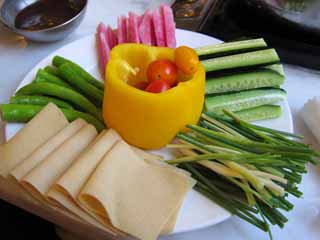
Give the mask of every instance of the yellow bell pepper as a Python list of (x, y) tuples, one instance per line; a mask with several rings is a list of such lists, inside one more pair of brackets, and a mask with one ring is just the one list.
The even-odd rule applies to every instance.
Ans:
[(105, 90), (103, 108), (103, 116), (107, 126), (116, 130), (129, 144), (146, 149), (157, 149), (162, 147), (169, 143), (176, 135), (180, 131), (188, 124), (195, 124), (199, 119), (203, 107), (205, 88), (205, 71), (201, 64), (198, 70), (190, 80), (184, 82), (180, 82), (177, 86), (161, 93), (151, 93), (132, 87), (138, 83), (148, 82), (146, 71), (150, 63), (158, 59), (165, 59), (174, 60), (174, 50), (169, 48), (154, 47), (138, 44), (121, 44), (112, 49), (106, 71)]

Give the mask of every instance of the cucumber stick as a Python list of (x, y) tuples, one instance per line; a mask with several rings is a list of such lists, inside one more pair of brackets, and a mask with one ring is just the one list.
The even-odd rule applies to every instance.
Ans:
[(230, 54), (238, 52), (247, 51), (254, 49), (264, 48), (268, 46), (267, 45), (263, 38), (259, 38), (261, 39), (255, 39), (240, 41), (223, 43), (202, 47), (196, 48), (195, 50), (199, 57), (206, 55), (210, 55), (210, 56), (219, 54), (223, 53), (224, 54)]
[(222, 95), (214, 96), (207, 95), (205, 101), (205, 111), (212, 112), (219, 114), (223, 113), (223, 108), (231, 111), (239, 111), (263, 105), (269, 104), (273, 104), (285, 99), (286, 97), (286, 92), (281, 89), (276, 89), (270, 88), (272, 89), (257, 89), (227, 94)]
[(241, 119), (245, 121), (256, 121), (270, 119), (277, 118), (281, 116), (282, 112), (281, 107), (276, 105), (263, 105), (261, 106), (255, 107), (248, 109), (243, 110), (233, 113), (235, 114)]
[(275, 71), (269, 69), (265, 69), (261, 68), (250, 72), (246, 72), (237, 74), (235, 74), (213, 78), (208, 78), (206, 82), (206, 94), (222, 93), (229, 92), (239, 91), (257, 88), (268, 87), (272, 87), (282, 85), (284, 81), (284, 76)]
[(277, 73), (282, 75), (285, 76), (285, 75), (282, 64), (271, 64), (273, 65), (268, 65), (263, 67), (263, 69), (273, 70), (273, 71), (277, 72)]
[(229, 69), (238, 69), (251, 67), (256, 66), (260, 66), (277, 63), (280, 61), (278, 55), (274, 49), (266, 49), (268, 50), (263, 50), (245, 53), (238, 54), (210, 59), (201, 61), (207, 73), (208, 72), (212, 72), (224, 70)]

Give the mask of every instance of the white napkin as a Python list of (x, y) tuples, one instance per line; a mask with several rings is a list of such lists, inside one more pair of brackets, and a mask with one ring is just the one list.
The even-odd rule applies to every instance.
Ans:
[(304, 104), (304, 106), (301, 111), (301, 115), (304, 121), (309, 129), (316, 138), (319, 143), (320, 143), (320, 97), (314, 97)]

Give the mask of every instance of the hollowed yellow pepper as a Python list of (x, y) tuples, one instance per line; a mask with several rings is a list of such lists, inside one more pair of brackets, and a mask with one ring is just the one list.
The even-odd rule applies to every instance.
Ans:
[(148, 82), (146, 71), (150, 63), (158, 59), (165, 59), (174, 60), (174, 50), (169, 48), (152, 47), (139, 44), (122, 44), (115, 47), (111, 52), (106, 72), (105, 90), (103, 108), (103, 116), (107, 126), (116, 130), (129, 144), (146, 149), (157, 149), (162, 147), (169, 143), (175, 136), (180, 131), (188, 124), (195, 124), (199, 119), (203, 107), (205, 87), (205, 72), (201, 64), (199, 69), (189, 81), (181, 82), (176, 86), (162, 93), (151, 93), (140, 90), (132, 86), (142, 82)]

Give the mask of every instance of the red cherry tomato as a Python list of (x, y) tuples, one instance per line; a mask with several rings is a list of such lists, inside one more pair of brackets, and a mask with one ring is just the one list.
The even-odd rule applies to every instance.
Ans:
[(171, 61), (166, 59), (161, 59), (163, 60), (157, 60), (151, 63), (148, 68), (147, 71), (147, 75), (149, 82), (157, 81), (161, 80), (167, 82), (168, 86), (172, 86), (176, 83), (177, 77), (177, 68), (174, 62)]
[(139, 82), (135, 84), (134, 87), (140, 89), (140, 90), (144, 90), (149, 84), (148, 82)]
[(165, 91), (169, 89), (170, 89), (170, 85), (165, 81), (161, 80), (159, 80), (151, 82), (145, 90), (145, 91), (153, 93), (160, 93)]

